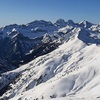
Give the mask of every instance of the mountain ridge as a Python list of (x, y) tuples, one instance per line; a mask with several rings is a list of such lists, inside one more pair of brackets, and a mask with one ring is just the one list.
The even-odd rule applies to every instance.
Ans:
[[(83, 22), (75, 24), (68, 24), (61, 28), (62, 27), (58, 25), (58, 30), (53, 32), (52, 34), (45, 33), (42, 37), (42, 45), (43, 47), (38, 49), (34, 49), (38, 52), (40, 52), (38, 50), (45, 52), (44, 55), (40, 55), (38, 56), (33, 60), (27, 62), (27, 64), (23, 65), (20, 67), (14, 70), (6, 72), (1, 74), (0, 78), (0, 82), (1, 86), (0, 90), (7, 86), (10, 87), (6, 89), (6, 90), (1, 97), (1, 98), (5, 100), (9, 99), (14, 100), (22, 99), (22, 100), (26, 99), (31, 100), (42, 100), (42, 99), (46, 100), (55, 99), (53, 100), (58, 100), (61, 98), (65, 100), (68, 99), (76, 100), (80, 100), (89, 98), (91, 100), (99, 100), (100, 93), (99, 90), (100, 80), (99, 82), (100, 71), (99, 73), (100, 67), (99, 69), (100, 61), (99, 63), (100, 56), (99, 58), (100, 52), (100, 42), (99, 44), (100, 36), (100, 26), (95, 24), (90, 25), (90, 23), (85, 22), (83, 20)], [(54, 45), (54, 49), (49, 52), (46, 52), (51, 49), (48, 47), (53, 47)], [(35, 50), (31, 49), (32, 51), (25, 53), (25, 55), (29, 54)], [(86, 26), (82, 26), (84, 22)], [(32, 55), (32, 57), (36, 56), (37, 55)], [(63, 22), (65, 21), (63, 20), (59, 20)], [(16, 35), (15, 37), (12, 38), (16, 38)], [(37, 48), (39, 47), (34, 47)], [(43, 52), (39, 53), (40, 54)]]

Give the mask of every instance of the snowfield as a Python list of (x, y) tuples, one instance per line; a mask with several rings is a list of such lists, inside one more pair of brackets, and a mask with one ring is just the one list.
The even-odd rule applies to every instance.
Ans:
[[(93, 36), (91, 31), (88, 29), (88, 31), (78, 27), (73, 28), (75, 29), (69, 28), (73, 30), (65, 36), (67, 40), (55, 50), (54, 51), (43, 56), (41, 56), (15, 70), (4, 73), (1, 76), (0, 83), (3, 82), (2, 85), (9, 83), (9, 89), (4, 93), (2, 97), (6, 100), (43, 100), (41, 99), (48, 100), (100, 100), (100, 52), (99, 35), (100, 33), (95, 33), (95, 37)], [(68, 26), (65, 28), (58, 30), (61, 31), (67, 32), (67, 28), (69, 29)], [(11, 78), (7, 80), (7, 76)], [(86, 24), (85, 22), (85, 27), (87, 27)], [(92, 42), (90, 41), (95, 40)], [(91, 28), (93, 27), (94, 29), (93, 25)]]

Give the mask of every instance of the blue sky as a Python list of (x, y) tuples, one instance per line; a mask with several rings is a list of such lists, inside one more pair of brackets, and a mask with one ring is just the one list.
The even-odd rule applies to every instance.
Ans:
[(4, 26), (5, 25), (17, 23), (18, 24), (24, 24), (28, 23), (37, 19), (37, 20), (41, 20), (41, 19), (54, 22), (58, 19), (61, 18), (66, 20), (71, 19), (75, 21), (75, 22), (79, 22), (83, 20), (87, 20), (94, 23), (99, 23), (100, 21), (100, 0), (0, 0), (0, 26)]

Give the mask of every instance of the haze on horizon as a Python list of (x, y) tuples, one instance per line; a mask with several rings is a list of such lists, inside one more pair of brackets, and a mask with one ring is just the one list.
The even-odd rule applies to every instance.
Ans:
[(67, 20), (71, 19), (76, 22), (81, 22), (79, 21), (86, 20), (95, 23), (99, 23), (100, 21), (100, 0), (62, 0), (64, 1), (60, 0), (1, 0), (0, 3), (0, 27), (11, 24), (25, 24), (35, 20), (45, 20), (54, 22), (58, 19), (61, 18), (67, 21)]

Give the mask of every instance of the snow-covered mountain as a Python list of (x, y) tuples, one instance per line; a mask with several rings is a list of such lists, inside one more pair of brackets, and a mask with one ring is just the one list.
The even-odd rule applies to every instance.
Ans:
[(4, 39), (7, 35), (7, 37), (11, 37), (11, 38), (17, 33), (15, 32), (23, 34), (25, 37), (33, 38), (40, 37), (46, 33), (50, 33), (48, 34), (52, 33), (51, 34), (55, 31), (57, 31), (58, 28), (53, 24), (50, 22), (45, 21), (43, 20), (39, 20), (41, 21), (35, 20), (37, 21), (34, 21), (25, 25), (18, 25), (16, 24), (10, 25), (0, 28), (0, 33)]
[(83, 22), (82, 20), (79, 24), (79, 26), (81, 26), (83, 28), (90, 28), (93, 24), (89, 22), (84, 20)]
[[(62, 27), (57, 24), (53, 24), (59, 28), (52, 34), (44, 34), (41, 40), (44, 44), (41, 46), (45, 47), (42, 50), (47, 53), (45, 53), (45, 55), (40, 56), (31, 61), (24, 65), (12, 71), (9, 71), (1, 74), (0, 79), (0, 86), (1, 94), (3, 94), (0, 99), (7, 100), (43, 100), (41, 99), (48, 100), (99, 100), (100, 98), (100, 78), (99, 80), (100, 74), (100, 60), (99, 62), (100, 56), (100, 25), (92, 24), (83, 21), (83, 24), (77, 23), (76, 24), (71, 21), (69, 21), (72, 24), (67, 24), (69, 23), (65, 21), (66, 25), (64, 24), (64, 20), (59, 19), (62, 25), (62, 22), (64, 26)], [(50, 45), (49, 43), (53, 43), (57, 44), (58, 48), (53, 49), (52, 52), (48, 53), (47, 51), (49, 47), (53, 47), (54, 45), (55, 44)], [(41, 49), (39, 48), (40, 49), (35, 49), (36, 51), (40, 53)], [(26, 53), (27, 55), (31, 53)], [(34, 51), (29, 51), (32, 52)]]
[[(41, 55), (48, 53), (57, 48), (59, 44), (61, 44), (60, 40), (62, 39), (63, 41), (63, 33), (59, 34), (58, 29), (60, 29), (56, 25), (51, 23), (43, 20), (39, 20), (41, 21), (35, 20), (37, 21), (34, 21), (25, 25), (18, 25), (16, 24), (10, 25), (0, 28), (0, 59), (5, 59), (3, 60), (10, 64), (14, 66), (11, 67), (16, 66), (13, 68), (15, 68), (21, 65), (19, 64), (24, 64), (28, 62)], [(7, 71), (10, 69), (5, 68), (5, 71)], [(11, 69), (13, 69), (12, 67)]]

